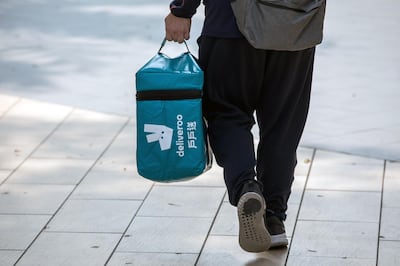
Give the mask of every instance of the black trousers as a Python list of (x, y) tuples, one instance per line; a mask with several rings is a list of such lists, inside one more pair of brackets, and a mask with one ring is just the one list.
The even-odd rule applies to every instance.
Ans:
[[(230, 203), (236, 207), (241, 188), (244, 182), (256, 179), (263, 185), (263, 193), (267, 203), (268, 212), (285, 219), (288, 199), (290, 195), (296, 163), (296, 152), (305, 124), (309, 106), (315, 48), (298, 51), (276, 51), (255, 49), (244, 39), (230, 39), (203, 37), (199, 38), (199, 62), (205, 73), (204, 102), (203, 110), (209, 126), (208, 131), (211, 145), (217, 162), (224, 170), (224, 177), (228, 192)], [(259, 142), (256, 157), (251, 129), (255, 123), (254, 114), (255, 112), (260, 131)]]

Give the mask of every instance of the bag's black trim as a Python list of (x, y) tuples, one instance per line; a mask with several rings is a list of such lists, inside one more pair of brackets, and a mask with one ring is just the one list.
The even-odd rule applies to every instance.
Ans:
[(282, 3), (278, 1), (268, 1), (258, 0), (259, 3), (263, 5), (269, 6), (282, 9), (286, 9), (295, 11), (300, 12), (310, 12), (315, 9), (319, 8), (322, 4), (324, 0), (315, 1), (306, 5), (305, 4), (301, 5), (293, 3), (288, 2), (284, 2)]
[(136, 97), (137, 101), (152, 100), (174, 100), (195, 99), (202, 98), (202, 90), (194, 89), (182, 89), (180, 90), (160, 90), (142, 91), (138, 91), (136, 95)]

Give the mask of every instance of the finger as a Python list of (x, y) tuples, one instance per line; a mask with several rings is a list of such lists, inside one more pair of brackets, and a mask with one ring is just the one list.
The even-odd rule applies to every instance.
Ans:
[(183, 43), (184, 39), (182, 35), (178, 37), (177, 40), (178, 43)]
[(185, 40), (189, 40), (190, 36), (190, 32), (186, 31), (188, 32), (185, 32), (184, 37)]
[(177, 41), (177, 35), (174, 31), (172, 34), (171, 40), (175, 42)]
[(172, 37), (170, 33), (168, 32), (166, 32), (166, 36), (165, 37), (167, 41), (172, 41)]
[(183, 33), (178, 31), (174, 32), (173, 32), (172, 36), (172, 40), (175, 42), (182, 43), (183, 41)]
[(178, 42), (180, 43), (184, 42), (184, 41), (186, 38), (186, 33), (185, 32), (181, 32), (179, 35)]

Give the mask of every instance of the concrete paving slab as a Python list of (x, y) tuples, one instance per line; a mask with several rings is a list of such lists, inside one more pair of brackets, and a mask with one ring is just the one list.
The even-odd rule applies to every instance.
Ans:
[(23, 251), (21, 249), (20, 251), (16, 250), (0, 250), (0, 265), (13, 265), (17, 262), (18, 258), (22, 255)]
[(116, 251), (119, 252), (142, 252), (165, 253), (200, 253), (202, 245), (205, 240), (212, 223), (213, 218), (200, 218), (178, 217), (136, 217), (123, 238)]
[(118, 135), (106, 152), (95, 166), (95, 170), (115, 171), (126, 170), (130, 170), (134, 169), (136, 173), (136, 125), (135, 119), (131, 119), (129, 122)]
[(376, 265), (376, 263), (375, 259), (360, 259), (350, 258), (342, 257), (344, 258), (337, 257), (339, 258), (323, 257), (305, 257), (293, 256), (289, 256), (289, 258), (286, 265), (289, 266), (317, 266), (321, 265), (328, 266), (347, 265), (350, 266), (371, 266)]
[(4, 184), (0, 186), (0, 214), (46, 214), (53, 215), (67, 197), (74, 187), (70, 185), (41, 185), (19, 184)]
[[(18, 103), (13, 106), (2, 119), (1, 121), (14, 120), (18, 120), (22, 119), (28, 123), (37, 121), (51, 123), (57, 123), (61, 121), (71, 112), (72, 108), (67, 106), (55, 104), (47, 102), (31, 100), (30, 99), (22, 98)], [(1, 93), (0, 98), (5, 97)]]
[(56, 128), (57, 124), (55, 123), (49, 123), (36, 120), (24, 119), (19, 119), (9, 118), (6, 116), (0, 120), (0, 135), (1, 139), (0, 141), (0, 145), (5, 146), (12, 146), (35, 147), (39, 144)]
[[(21, 99), (18, 103), (13, 106), (0, 120), (0, 146), (2, 147), (0, 153), (5, 153), (6, 158), (0, 159), (0, 169), (1, 165), (9, 163), (12, 169), (16, 167), (26, 155), (32, 152), (56, 127), (70, 112), (72, 108), (53, 104), (39, 102), (25, 99)], [(21, 157), (11, 159), (13, 156), (6, 156), (11, 152), (16, 151), (16, 157)]]
[(10, 170), (0, 170), (0, 184), (5, 181), (6, 178), (10, 175), (12, 171)]
[(19, 145), (11, 145), (13, 146), (0, 145), (0, 169), (11, 170), (12, 170), (16, 168), (33, 152), (35, 148), (32, 144), (32, 146), (23, 145), (25, 146)]
[(383, 160), (372, 158), (360, 156), (352, 154), (344, 153), (339, 153), (331, 151), (323, 150), (316, 150), (315, 157), (313, 163), (313, 171), (317, 171), (314, 169), (320, 166), (318, 165), (325, 166), (329, 165), (338, 166), (352, 165), (355, 166), (357, 165), (362, 166), (366, 166), (370, 165), (377, 166), (382, 166)]
[(363, 157), (317, 150), (315, 159), (314, 159), (311, 172), (308, 181), (307, 188), (311, 189), (332, 190), (373, 191), (381, 192), (382, 187), (384, 161)]
[(191, 266), (195, 265), (196, 260), (199, 254), (193, 254), (171, 253), (123, 253), (117, 252), (113, 254), (111, 260), (106, 264), (110, 266), (131, 265), (150, 265), (177, 266), (175, 265), (184, 266)]
[(292, 184), (291, 193), (288, 203), (295, 204), (300, 204), (302, 199), (304, 190), (306, 183), (307, 177), (305, 176), (296, 176), (295, 174), (295, 178)]
[(225, 193), (225, 188), (195, 187), (172, 187), (158, 186), (154, 186), (144, 202), (137, 215), (139, 216), (186, 217), (214, 217), (222, 200)]
[(380, 241), (379, 246), (379, 256), (378, 265), (387, 266), (395, 266), (400, 264), (400, 252), (399, 254), (400, 246), (400, 241)]
[(84, 176), (93, 164), (95, 160), (85, 160), (63, 159), (44, 159), (28, 158), (18, 169), (7, 182), (10, 184), (47, 184), (70, 185), (76, 185)]
[(12, 96), (1, 94), (0, 95), (0, 118), (4, 116), (7, 111), (15, 104), (16, 104), (19, 99), (20, 98)]
[(378, 225), (377, 223), (347, 222), (313, 221), (297, 221), (296, 229), (291, 246), (289, 260), (291, 256), (298, 257), (323, 257), (369, 259), (376, 260)]
[(399, 194), (400, 188), (400, 163), (398, 162), (387, 162), (384, 180), (383, 206), (384, 207), (393, 207), (400, 208), (400, 192)]
[(238, 228), (239, 228), (236, 208), (229, 203), (227, 202), (223, 202), (219, 210), (212, 228), (210, 235), (236, 236), (238, 235)]
[(143, 200), (146, 196), (153, 185), (153, 182), (138, 177), (137, 172), (132, 170), (110, 171), (106, 171), (92, 170), (85, 178), (72, 195), (72, 199), (107, 199), (136, 200)]
[(400, 241), (400, 223), (399, 225), (400, 217), (400, 208), (389, 208), (383, 207), (382, 210), (381, 226), (380, 233), (381, 240), (391, 240)]
[(34, 154), (33, 157), (60, 158), (93, 159), (97, 159), (114, 137), (127, 121), (127, 117), (114, 116), (81, 110), (75, 110), (68, 118)]
[[(31, 243), (41, 231), (47, 223), (51, 218), (51, 215), (0, 215), (0, 250), (25, 250)], [(9, 265), (7, 264), (0, 264), (1, 265)]]
[(107, 234), (73, 233), (57, 233), (43, 232), (18, 263), (18, 265), (72, 265), (104, 265), (121, 236), (117, 234)]
[(46, 228), (46, 232), (74, 232), (97, 233), (123, 233), (129, 224), (141, 204), (141, 201), (113, 200), (68, 200), (62, 207)]
[(291, 203), (289, 202), (288, 204), (287, 217), (285, 221), (284, 222), (286, 234), (289, 239), (290, 239), (293, 237), (295, 229), (295, 224), (297, 223), (298, 215), (300, 208), (301, 205), (299, 204)]
[(266, 252), (258, 253), (249, 253), (242, 250), (239, 246), (237, 242), (238, 241), (236, 236), (209, 236), (206, 243), (197, 265), (206, 266), (230, 265), (234, 266), (245, 265), (259, 266), (266, 265), (276, 266), (285, 264), (288, 249), (277, 249)]
[(75, 109), (68, 117), (65, 121), (58, 129), (54, 134), (62, 136), (78, 135), (82, 137), (94, 137), (94, 138), (107, 136), (112, 135), (122, 128), (123, 125), (128, 121), (128, 117), (95, 112), (87, 110)]
[(223, 202), (229, 202), (229, 196), (227, 192), (224, 197)]
[[(121, 154), (116, 156), (111, 156), (108, 150), (113, 149), (114, 142), (102, 157), (98, 160), (92, 171), (98, 173), (104, 172), (107, 173), (113, 172), (118, 173), (123, 172), (131, 174), (133, 176), (138, 176), (136, 162), (135, 157), (129, 149), (130, 154), (126, 155)], [(134, 149), (136, 154), (136, 146)]]
[(359, 222), (370, 222), (377, 223), (379, 222), (381, 202), (381, 192), (361, 192), (339, 191), (307, 190), (306, 189), (299, 216), (300, 220), (338, 221)]
[(112, 140), (112, 136), (108, 137), (102, 137), (94, 138), (84, 137), (77, 135), (66, 136), (62, 136), (55, 134), (42, 145), (32, 156), (37, 158), (72, 159), (94, 160), (98, 158), (105, 150)]
[(304, 176), (308, 175), (309, 170), (311, 165), (312, 158), (314, 151), (314, 149), (299, 147), (297, 150), (297, 164), (295, 170), (295, 176)]

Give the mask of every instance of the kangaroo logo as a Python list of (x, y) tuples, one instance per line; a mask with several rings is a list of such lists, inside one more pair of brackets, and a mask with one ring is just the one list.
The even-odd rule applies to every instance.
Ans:
[(170, 149), (171, 147), (173, 133), (173, 129), (170, 128), (164, 125), (146, 124), (144, 124), (144, 132), (147, 133), (152, 133), (147, 135), (146, 136), (147, 142), (150, 143), (158, 141), (160, 145), (160, 147), (162, 151)]

